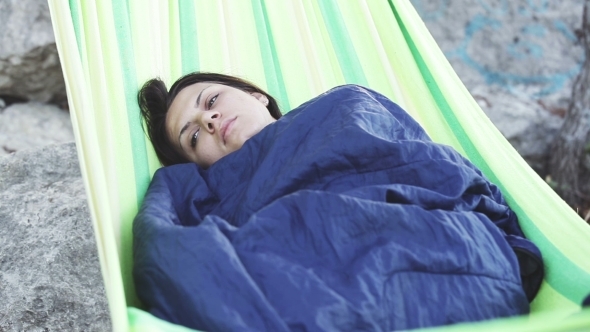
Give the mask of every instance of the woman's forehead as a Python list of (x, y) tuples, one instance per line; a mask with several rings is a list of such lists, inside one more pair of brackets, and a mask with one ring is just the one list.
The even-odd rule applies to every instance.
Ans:
[(213, 85), (217, 85), (216, 83), (206, 82), (200, 82), (188, 86), (184, 88), (180, 91), (178, 93), (174, 98), (170, 106), (170, 110), (176, 106), (175, 104), (180, 104), (181, 107), (184, 104), (189, 103), (196, 100), (195, 98), (205, 89)]
[(166, 122), (170, 128), (170, 125), (174, 126), (178, 119), (182, 118), (184, 113), (188, 110), (193, 109), (196, 105), (196, 99), (201, 92), (205, 89), (214, 83), (199, 82), (186, 87), (179, 92), (174, 98), (168, 110), (166, 117)]

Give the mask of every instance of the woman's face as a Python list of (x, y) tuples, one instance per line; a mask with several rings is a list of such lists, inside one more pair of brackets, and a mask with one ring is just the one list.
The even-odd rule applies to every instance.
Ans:
[(266, 107), (268, 100), (265, 95), (258, 93), (249, 93), (236, 88), (216, 83), (203, 82), (191, 85), (180, 91), (174, 99), (168, 111), (166, 119), (166, 129), (171, 142), (178, 151), (189, 160), (204, 168), (208, 167), (226, 155), (241, 148), (245, 141), (259, 132), (266, 126), (276, 120), (272, 117)]

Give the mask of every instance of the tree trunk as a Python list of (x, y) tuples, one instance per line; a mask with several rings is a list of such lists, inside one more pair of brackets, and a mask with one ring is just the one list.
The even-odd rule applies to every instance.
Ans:
[(558, 194), (579, 213), (586, 215), (586, 211), (590, 206), (590, 184), (588, 184), (590, 169), (587, 168), (585, 160), (590, 156), (590, 40), (590, 0), (586, 0), (584, 5), (583, 22), (580, 38), (585, 51), (585, 60), (581, 71), (574, 83), (570, 105), (563, 124), (553, 144), (552, 154), (549, 161), (549, 169), (553, 183)]

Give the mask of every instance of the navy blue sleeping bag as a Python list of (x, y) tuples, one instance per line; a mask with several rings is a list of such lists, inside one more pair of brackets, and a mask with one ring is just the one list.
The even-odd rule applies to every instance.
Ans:
[(529, 304), (521, 279), (521, 266), (526, 267), (534, 285), (523, 285), (536, 292), (542, 278), (542, 262), (538, 249), (523, 236), (514, 213), (510, 210), (497, 187), (489, 182), (477, 168), (450, 147), (433, 143), (420, 126), (401, 108), (380, 94), (358, 86), (348, 85), (333, 89), (300, 106), (247, 141), (241, 149), (223, 158), (204, 171), (194, 164), (183, 164), (162, 168), (156, 172), (134, 224), (134, 277), (138, 295), (151, 313), (165, 320), (197, 329), (218, 331), (388, 331), (487, 319), (529, 313)]

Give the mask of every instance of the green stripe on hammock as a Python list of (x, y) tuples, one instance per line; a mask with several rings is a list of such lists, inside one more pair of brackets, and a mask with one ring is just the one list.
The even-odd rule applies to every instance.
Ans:
[(346, 25), (343, 20), (338, 4), (334, 0), (318, 1), (318, 4), (325, 23), (336, 54), (345, 79), (346, 83), (368, 86), (367, 80), (364, 74), (363, 68), (358, 59), (356, 50), (350, 41), (351, 39), (347, 30)]
[(258, 39), (262, 63), (267, 64), (264, 68), (267, 91), (276, 98), (280, 105), (282, 112), (290, 109), (290, 105), (288, 101), (287, 95), (281, 69), (278, 62), (273, 39), (269, 29), (269, 25), (265, 8), (262, 0), (252, 0), (252, 4), (254, 19), (256, 26), (257, 35)]
[(195, 5), (193, 0), (180, 0), (178, 3), (180, 30), (180, 36), (182, 72), (184, 73), (188, 73), (199, 70), (199, 48), (197, 36), (198, 36), (197, 22), (195, 10)]

